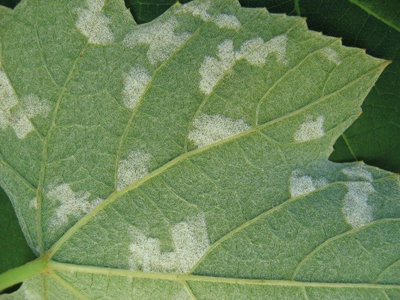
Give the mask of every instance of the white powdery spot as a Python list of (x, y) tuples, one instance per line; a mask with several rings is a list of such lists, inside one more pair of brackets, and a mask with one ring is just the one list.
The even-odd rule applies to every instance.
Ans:
[(152, 155), (139, 151), (132, 151), (125, 160), (121, 160), (118, 167), (118, 182), (117, 186), (118, 190), (122, 189), (134, 183), (148, 174), (148, 166)]
[(87, 0), (87, 9), (78, 8), (78, 17), (76, 23), (77, 28), (81, 31), (81, 33), (87, 37), (90, 43), (95, 44), (106, 44), (114, 42), (114, 37), (112, 32), (109, 26), (110, 20), (101, 12), (105, 4), (105, 0)]
[(186, 222), (181, 222), (173, 226), (171, 233), (174, 248), (173, 252), (161, 253), (161, 245), (159, 239), (149, 238), (140, 230), (133, 230), (132, 235), (133, 241), (129, 248), (131, 255), (129, 260), (130, 268), (134, 270), (141, 270), (149, 272), (167, 272), (184, 273), (190, 270), (209, 248), (209, 242), (206, 223), (204, 215), (200, 214), (192, 218), (188, 218)]
[(123, 98), (123, 105), (129, 109), (134, 109), (142, 95), (151, 79), (151, 77), (148, 73), (146, 69), (142, 67), (133, 67), (126, 76), (124, 82), (124, 88), (122, 92)]
[(25, 114), (28, 118), (32, 118), (37, 116), (41, 116), (42, 118), (46, 118), (49, 114), (51, 110), (51, 107), (48, 101), (40, 98), (36, 95), (32, 94), (25, 96), (21, 99), (23, 107)]
[(325, 132), (323, 127), (324, 121), (324, 117), (322, 116), (318, 116), (315, 121), (311, 119), (301, 124), (299, 129), (294, 133), (294, 140), (297, 142), (304, 142), (320, 138), (324, 136)]
[(51, 200), (59, 205), (56, 210), (54, 218), (52, 221), (52, 225), (56, 227), (62, 226), (68, 223), (68, 218), (71, 216), (75, 218), (81, 217), (85, 214), (92, 210), (96, 205), (103, 201), (101, 199), (97, 199), (90, 202), (89, 203), (88, 199), (90, 195), (88, 192), (82, 193), (75, 193), (71, 188), (69, 184), (64, 183), (55, 187), (49, 188), (46, 196)]
[(36, 197), (34, 198), (29, 201), (29, 207), (36, 209), (37, 209), (37, 199)]
[(205, 1), (201, 2), (197, 1), (192, 1), (180, 7), (179, 12), (188, 13), (189, 13), (196, 17), (200, 17), (202, 20), (206, 21), (210, 19), (211, 17), (208, 13), (207, 11), (212, 3), (209, 1)]
[(322, 50), (322, 54), (330, 61), (336, 64), (337, 65), (341, 64), (341, 59), (339, 55), (336, 51), (331, 48), (325, 48)]
[(372, 207), (368, 203), (368, 196), (375, 192), (375, 191), (371, 183), (367, 182), (347, 182), (348, 191), (344, 199), (344, 204), (342, 210), (345, 216), (347, 221), (353, 228), (357, 228), (363, 226), (369, 222), (373, 221), (373, 211)]
[(242, 45), (239, 51), (236, 52), (237, 59), (245, 58), (251, 65), (261, 66), (265, 64), (268, 56), (273, 52), (276, 56), (277, 60), (287, 65), (288, 61), (286, 60), (287, 36), (285, 35), (281, 35), (275, 37), (265, 43), (262, 38), (258, 37), (245, 41)]
[(189, 3), (182, 6), (177, 12), (188, 13), (192, 15), (192, 16), (201, 18), (204, 21), (211, 21), (215, 23), (218, 27), (223, 28), (238, 30), (241, 26), (241, 24), (237, 17), (233, 15), (223, 14), (218, 14), (217, 16), (213, 17), (207, 12), (211, 5), (211, 1), (207, 1), (201, 2), (194, 1)]
[[(0, 129), (4, 130), (10, 127), (13, 129), (16, 135), (20, 139), (25, 138), (30, 132), (34, 131), (34, 127), (23, 110), (19, 105), (17, 96), (10, 82), (8, 77), (4, 71), (0, 70)], [(13, 112), (10, 110), (13, 109)]]
[(233, 40), (226, 40), (219, 44), (217, 56), (219, 58), (206, 56), (200, 68), (199, 72), (201, 76), (199, 87), (201, 91), (207, 95), (211, 93), (217, 84), (223, 77), (234, 65), (237, 61), (244, 58), (252, 65), (261, 66), (265, 64), (267, 58), (270, 53), (275, 53), (278, 61), (287, 64), (287, 60), (285, 59), (286, 51), (286, 36), (282, 35), (276, 37), (265, 43), (261, 37), (248, 40), (243, 43), (239, 51), (234, 51)]
[(218, 82), (224, 75), (233, 65), (235, 61), (235, 56), (233, 42), (232, 40), (226, 40), (218, 46), (218, 55), (219, 59), (212, 57), (206, 57), (201, 66), (199, 71), (201, 76), (200, 85), (200, 90), (207, 95), (211, 93), (215, 86)]
[(374, 181), (373, 180), (373, 177), (371, 172), (359, 165), (357, 166), (343, 169), (342, 172), (350, 178), (353, 179), (359, 179), (366, 180), (370, 182)]
[(236, 16), (224, 14), (220, 14), (216, 16), (213, 21), (215, 22), (218, 27), (223, 28), (232, 29), (236, 30), (240, 29), (241, 25), (240, 21), (238, 20)]
[(193, 125), (193, 129), (189, 133), (188, 138), (193, 141), (196, 146), (201, 147), (208, 145), (221, 140), (226, 139), (233, 136), (241, 133), (247, 130), (251, 129), (251, 126), (245, 123), (242, 119), (234, 120), (230, 118), (219, 115), (212, 115), (202, 114), (194, 120)]
[(328, 184), (327, 180), (324, 178), (313, 179), (312, 177), (306, 175), (302, 175), (302, 173), (298, 170), (296, 170), (292, 172), (290, 179), (290, 192), (292, 197), (294, 197), (306, 194), (313, 191), (318, 188), (325, 186)]
[(43, 298), (37, 291), (33, 291), (27, 288), (23, 289), (24, 299), (29, 300), (42, 300)]
[(190, 35), (186, 33), (176, 35), (174, 31), (179, 26), (179, 22), (175, 17), (171, 17), (170, 19), (164, 22), (157, 22), (144, 27), (142, 26), (127, 35), (124, 40), (124, 44), (128, 47), (132, 48), (137, 45), (145, 44), (149, 46), (147, 53), (149, 61), (153, 64), (165, 61)]

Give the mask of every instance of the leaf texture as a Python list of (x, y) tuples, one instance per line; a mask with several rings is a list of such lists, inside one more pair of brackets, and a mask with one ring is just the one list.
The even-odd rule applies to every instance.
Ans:
[(368, 56), (363, 50), (343, 47), (340, 41), (308, 30), (303, 18), (272, 14), (263, 9), (244, 9), (234, 0), (196, 1), (186, 5), (177, 4), (153, 22), (138, 27), (120, 0), (100, 1), (53, 1), (27, 0), (18, 5), (1, 33), (1, 63), (0, 76), (1, 126), (0, 183), (10, 197), (29, 245), (46, 263), (46, 269), (25, 281), (19, 291), (1, 299), (130, 299), (385, 299), (396, 299), (400, 290), (398, 281), (400, 188), (398, 175), (359, 163), (339, 164), (328, 161), (334, 142), (360, 113), (360, 105), (388, 62)]

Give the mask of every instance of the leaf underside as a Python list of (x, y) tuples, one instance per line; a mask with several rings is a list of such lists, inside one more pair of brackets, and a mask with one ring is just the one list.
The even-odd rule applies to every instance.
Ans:
[(127, 299), (132, 298), (159, 299), (395, 299), (399, 297), (400, 202), (400, 188), (398, 175), (359, 163), (339, 164), (328, 161), (334, 142), (360, 113), (360, 105), (388, 62), (368, 56), (361, 50), (342, 46), (340, 40), (307, 30), (304, 19), (273, 14), (261, 9), (244, 9), (234, 0), (195, 1), (183, 6), (177, 4), (152, 23), (137, 26), (121, 0), (85, 1), (30, 0), (21, 2), (14, 11), (5, 13), (6, 22), (0, 23), (1, 60), (0, 71), (0, 183), (10, 197), (28, 243), (37, 254), (50, 260), (46, 271), (25, 281), (20, 290), (1, 299)]

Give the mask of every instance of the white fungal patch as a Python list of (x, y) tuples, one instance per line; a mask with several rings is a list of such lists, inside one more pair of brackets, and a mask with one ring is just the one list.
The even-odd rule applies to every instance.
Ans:
[(218, 49), (217, 58), (215, 57), (206, 56), (200, 68), (199, 72), (201, 76), (199, 87), (201, 91), (207, 95), (211, 93), (217, 84), (223, 77), (234, 65), (237, 61), (244, 58), (252, 65), (261, 66), (265, 64), (267, 58), (270, 53), (275, 53), (278, 61), (287, 64), (287, 60), (285, 59), (286, 51), (286, 36), (282, 35), (277, 37), (276, 37), (265, 43), (261, 37), (248, 40), (243, 43), (239, 51), (234, 51), (233, 40), (226, 40), (218, 45)]
[(78, 17), (76, 21), (76, 25), (83, 35), (87, 37), (89, 42), (93, 44), (106, 44), (114, 42), (114, 37), (112, 32), (109, 26), (110, 20), (102, 12), (103, 8), (105, 4), (105, 0), (88, 0), (86, 1), (88, 8), (86, 9), (78, 8)]
[(201, 2), (194, 1), (189, 3), (182, 6), (177, 12), (188, 13), (192, 15), (192, 16), (201, 18), (204, 21), (211, 21), (215, 23), (218, 27), (236, 30), (240, 29), (241, 25), (240, 21), (237, 17), (233, 15), (223, 14), (219, 14), (213, 17), (207, 12), (211, 6), (211, 2), (207, 1)]
[[(10, 82), (8, 77), (4, 71), (0, 69), (0, 129), (5, 130), (9, 127), (13, 129), (16, 135), (20, 139), (25, 138), (30, 132), (34, 131), (34, 127), (28, 118), (36, 116), (39, 112), (40, 108), (34, 109), (32, 111), (29, 101), (27, 101), (27, 105), (20, 105), (16, 94)], [(28, 96), (28, 100), (31, 98)]]
[(151, 63), (154, 64), (162, 62), (168, 58), (190, 35), (186, 33), (176, 35), (174, 31), (179, 25), (179, 21), (174, 17), (172, 17), (164, 22), (158, 22), (150, 24), (146, 26), (142, 26), (127, 35), (124, 40), (124, 44), (129, 47), (132, 48), (137, 45), (145, 44), (149, 46), (147, 53), (148, 58)]
[(322, 54), (330, 61), (336, 64), (337, 65), (341, 64), (341, 58), (337, 52), (331, 48), (323, 48), (325, 49), (321, 50)]
[(300, 125), (300, 127), (294, 134), (294, 140), (297, 142), (304, 142), (320, 138), (324, 136), (325, 132), (323, 126), (324, 122), (324, 118), (323, 116), (319, 116), (314, 120), (310, 119)]
[(275, 37), (265, 43), (262, 38), (258, 37), (245, 41), (242, 45), (239, 51), (236, 52), (237, 59), (245, 58), (251, 65), (260, 66), (264, 65), (269, 55), (272, 53), (276, 55), (277, 60), (287, 65), (289, 63), (286, 59), (287, 37), (286, 35), (281, 35)]
[(140, 230), (135, 229), (132, 233), (132, 242), (129, 247), (130, 255), (129, 263), (132, 270), (141, 270), (149, 272), (164, 272), (185, 273), (190, 270), (209, 248), (209, 241), (207, 232), (207, 228), (204, 215), (200, 214), (184, 222), (179, 223), (173, 226), (171, 230), (171, 235), (173, 243), (174, 251), (162, 253), (160, 239), (149, 238)]
[(294, 197), (306, 194), (313, 191), (318, 188), (322, 187), (328, 184), (327, 180), (324, 178), (313, 179), (312, 177), (306, 175), (302, 175), (302, 173), (298, 170), (296, 170), (292, 172), (290, 179), (290, 192), (292, 197)]
[(148, 174), (148, 167), (151, 157), (150, 155), (141, 151), (132, 151), (125, 160), (121, 160), (118, 167), (118, 180), (117, 189), (119, 190), (124, 188), (134, 183)]
[(142, 67), (133, 67), (126, 76), (124, 82), (124, 88), (122, 92), (123, 98), (123, 105), (129, 109), (135, 108), (138, 102), (145, 90), (147, 86), (151, 79), (151, 77), (148, 73), (146, 69)]
[(231, 29), (236, 30), (240, 29), (241, 25), (240, 21), (238, 20), (236, 16), (224, 14), (220, 14), (216, 16), (213, 21), (215, 22), (218, 27), (223, 28)]
[(188, 13), (196, 17), (200, 17), (203, 21), (208, 21), (211, 17), (207, 11), (212, 3), (209, 1), (201, 1), (203, 2), (196, 1), (192, 1), (182, 6), (179, 10), (179, 12)]
[(375, 191), (371, 183), (367, 182), (347, 182), (348, 191), (344, 199), (344, 204), (342, 210), (348, 223), (354, 228), (357, 228), (363, 226), (369, 222), (373, 221), (373, 209), (368, 203), (368, 196), (375, 192)]
[(31, 94), (21, 98), (23, 108), (26, 116), (29, 118), (32, 118), (37, 116), (41, 116), (42, 118), (46, 118), (49, 114), (51, 110), (51, 108), (50, 104), (47, 100), (39, 98), (37, 95)]
[(234, 120), (230, 118), (225, 117), (221, 115), (212, 115), (202, 114), (194, 120), (193, 125), (193, 129), (189, 133), (188, 137), (196, 146), (201, 147), (214, 143), (220, 140), (226, 139), (233, 136), (241, 133), (247, 130), (251, 129), (251, 126), (245, 123), (242, 119)]
[(59, 227), (64, 225), (68, 223), (69, 217), (79, 218), (93, 209), (93, 207), (100, 203), (103, 199), (97, 199), (93, 201), (89, 202), (88, 199), (90, 195), (88, 192), (81, 193), (77, 193), (72, 190), (69, 184), (64, 183), (55, 187), (50, 187), (46, 195), (50, 200), (59, 205), (56, 210), (54, 218), (52, 221), (52, 226)]
[(218, 46), (218, 59), (214, 57), (206, 57), (201, 66), (199, 71), (201, 76), (200, 85), (200, 90), (207, 95), (211, 93), (216, 85), (228, 70), (232, 67), (235, 62), (235, 56), (233, 42), (232, 40), (226, 40)]
[(37, 199), (36, 197), (34, 198), (29, 201), (29, 207), (36, 209), (37, 209)]
[(373, 180), (373, 177), (371, 172), (370, 172), (366, 169), (360, 165), (356, 165), (358, 166), (343, 169), (342, 172), (346, 175), (351, 179), (357, 179), (366, 180), (370, 182), (374, 181)]

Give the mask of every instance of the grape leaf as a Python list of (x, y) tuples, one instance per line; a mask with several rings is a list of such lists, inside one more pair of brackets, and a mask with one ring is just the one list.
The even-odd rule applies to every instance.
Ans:
[[(400, 92), (400, 51), (398, 45), (400, 45), (399, 19), (400, 9), (400, 2), (395, 0), (380, 1), (318, 0), (287, 1), (283, 0), (239, 0), (242, 5), (248, 7), (266, 7), (270, 11), (276, 13), (285, 13), (307, 17), (307, 23), (312, 30), (321, 31), (325, 34), (343, 38), (344, 45), (367, 49), (368, 54), (381, 58), (392, 60), (392, 64), (386, 68), (362, 106), (363, 113), (355, 122), (337, 141), (334, 146), (335, 151), (331, 155), (330, 159), (337, 162), (363, 161), (369, 164), (394, 172), (400, 172), (400, 157), (397, 150), (400, 146), (400, 140), (393, 138), (400, 134), (400, 100), (398, 96)], [(128, 6), (138, 22), (148, 22), (158, 16), (161, 12), (174, 3), (174, 1), (164, 1), (150, 0), (146, 1), (126, 0)]]
[(304, 18), (270, 14), (265, 9), (244, 9), (234, 0), (196, 1), (184, 6), (177, 4), (155, 21), (145, 25), (137, 26), (121, 0), (89, 1), (21, 1), (1, 32), (0, 107), (1, 126), (0, 183), (10, 197), (29, 245), (40, 257), (33, 262), (0, 275), (0, 289), (24, 279), (24, 283), (18, 291), (0, 299), (130, 299), (374, 299), (398, 297), (400, 187), (398, 175), (359, 163), (336, 164), (328, 160), (334, 142), (360, 113), (360, 105), (388, 62), (366, 55), (363, 50), (341, 46), (340, 39), (327, 37), (307, 29)]

